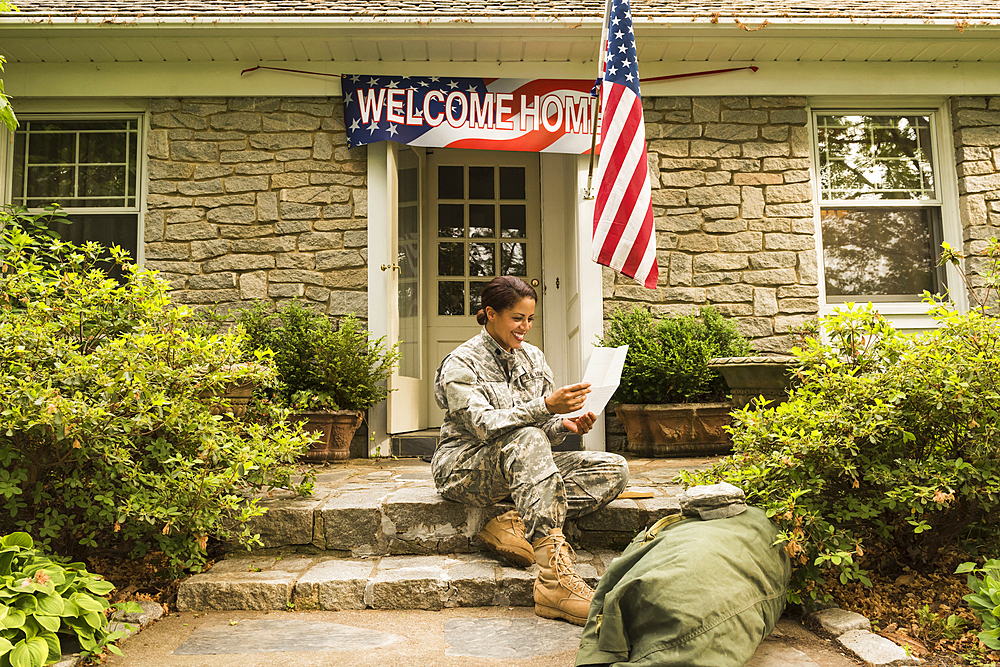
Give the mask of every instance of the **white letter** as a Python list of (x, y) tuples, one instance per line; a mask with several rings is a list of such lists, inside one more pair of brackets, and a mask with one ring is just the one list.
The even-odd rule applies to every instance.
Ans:
[[(465, 124), (468, 114), (468, 103), (464, 93), (460, 91), (453, 91), (448, 95), (445, 105), (445, 112), (447, 121), (452, 127), (457, 128)], [(461, 114), (457, 119), (453, 115), (453, 101), (460, 101), (461, 110)]]
[[(563, 111), (561, 98), (554, 94), (550, 94), (543, 97), (540, 107), (541, 122), (547, 131), (552, 132), (559, 130), (563, 120)], [(551, 104), (555, 104), (556, 110), (555, 120), (550, 123), (548, 111)]]
[(433, 99), (443, 102), (445, 98), (444, 92), (437, 90), (427, 91), (427, 93), (424, 98), (423, 109), (425, 122), (431, 127), (438, 127), (444, 120), (445, 115), (443, 112), (436, 116), (431, 115), (430, 104)]
[(390, 89), (388, 92), (387, 117), (388, 121), (401, 124), (405, 122), (402, 112), (404, 101), (396, 98), (405, 93), (404, 89)]
[(495, 128), (501, 130), (514, 130), (513, 122), (509, 118), (511, 111), (509, 104), (513, 99), (513, 94), (498, 93), (496, 96), (496, 119)]
[(530, 109), (527, 105), (527, 101), (525, 96), (521, 95), (520, 130), (523, 131), (529, 129), (526, 122), (529, 115), (533, 118), (533, 126), (532, 131), (537, 131), (539, 128), (539, 96), (534, 96), (534, 107)]

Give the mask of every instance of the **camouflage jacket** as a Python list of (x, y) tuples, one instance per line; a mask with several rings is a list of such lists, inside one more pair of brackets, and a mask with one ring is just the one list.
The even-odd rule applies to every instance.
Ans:
[(562, 424), (562, 417), (548, 412), (543, 399), (554, 390), (553, 376), (540, 349), (527, 343), (511, 353), (503, 349), (484, 328), (480, 334), (459, 346), (442, 361), (435, 375), (435, 400), (446, 413), (441, 430), (441, 438), (435, 458), (435, 467), (449, 467), (464, 449), (486, 446), (495, 439), (515, 429), (527, 426), (537, 426), (545, 432), (552, 444), (560, 443), (569, 432)]

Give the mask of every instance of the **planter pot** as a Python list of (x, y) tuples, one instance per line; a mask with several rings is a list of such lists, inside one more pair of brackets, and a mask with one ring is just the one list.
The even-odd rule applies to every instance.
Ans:
[(736, 357), (714, 358), (709, 361), (709, 368), (721, 374), (728, 385), (732, 396), (732, 404), (734, 408), (744, 408), (760, 396), (777, 404), (787, 400), (789, 391), (796, 382), (789, 372), (794, 363), (794, 358), (789, 356), (760, 356), (758, 357)]
[(223, 413), (223, 408), (220, 399), (225, 399), (229, 405), (224, 412), (234, 418), (242, 418), (246, 413), (254, 388), (254, 383), (228, 385), (221, 394), (211, 394), (203, 392), (200, 397), (210, 401), (209, 410), (210, 414), (215, 415)]
[(355, 433), (361, 424), (363, 415), (362, 411), (342, 410), (340, 411), (314, 411), (296, 413), (292, 418), (302, 423), (303, 429), (317, 435), (320, 439), (311, 445), (310, 449), (303, 458), (308, 462), (342, 461), (350, 458), (350, 445)]
[(622, 404), (616, 406), (615, 412), (625, 428), (628, 441), (628, 451), (639, 456), (654, 457), (676, 457), (725, 453), (731, 450), (731, 442), (728, 435), (722, 428), (731, 422), (729, 414), (732, 407), (729, 403), (692, 403), (688, 404)]

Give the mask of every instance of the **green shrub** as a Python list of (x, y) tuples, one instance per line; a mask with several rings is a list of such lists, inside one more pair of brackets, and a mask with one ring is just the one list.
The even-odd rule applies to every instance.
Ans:
[(752, 352), (748, 342), (737, 332), (734, 325), (725, 319), (713, 307), (702, 307), (699, 317), (689, 316), (672, 317), (656, 321), (648, 310), (641, 308), (615, 311), (599, 344), (608, 347), (629, 346), (620, 384), (613, 398), (620, 403), (669, 403), (718, 401), (725, 400), (728, 388), (723, 378), (708, 367), (708, 361), (714, 357), (747, 356)]
[(306, 449), (310, 438), (280, 422), (250, 422), (210, 413), (229, 383), (262, 382), (273, 374), (264, 356), (258, 364), (240, 365), (242, 336), (239, 330), (221, 335), (201, 335), (185, 329), (191, 311), (170, 306), (166, 282), (128, 263), (121, 249), (110, 250), (123, 272), (123, 281), (112, 280), (94, 266), (104, 249), (96, 244), (80, 246), (33, 237), (12, 226), (0, 232), (7, 249), (0, 257), (0, 428), (0, 532), (31, 532), (45, 548), (70, 556), (103, 552), (140, 555), (150, 551), (163, 551), (173, 572), (202, 565), (208, 538), (235, 539), (249, 545), (254, 539), (246, 523), (264, 510), (244, 495), (277, 485), (308, 491), (309, 480), (295, 488), (291, 483), (297, 456)]
[(926, 569), (942, 549), (970, 541), (996, 544), (1000, 495), (1000, 393), (1000, 322), (979, 312), (960, 314), (940, 302), (931, 310), (940, 328), (919, 334), (901, 334), (871, 308), (848, 305), (821, 322), (826, 341), (809, 340), (804, 348), (795, 350), (801, 382), (786, 403), (759, 411), (751, 407), (735, 413), (731, 430), (735, 453), (706, 472), (682, 475), (684, 483), (730, 482), (746, 490), (748, 501), (765, 508), (782, 527), (781, 540), (795, 565), (790, 596), (793, 602), (825, 596), (826, 576), (868, 583), (866, 567), (898, 563)]
[(248, 356), (267, 351), (273, 355), (274, 363), (282, 384), (278, 396), (297, 410), (364, 410), (384, 400), (388, 393), (384, 383), (391, 374), (398, 357), (397, 346), (387, 347), (384, 337), (373, 340), (355, 316), (348, 314), (335, 329), (329, 318), (292, 301), (277, 311), (269, 311), (264, 303), (241, 314), (240, 321), (247, 333), (243, 348)]
[[(1000, 560), (990, 559), (980, 568), (973, 562), (964, 563), (957, 568), (956, 573), (968, 573), (967, 585), (973, 592), (963, 597), (981, 624), (982, 630), (977, 636), (989, 649), (1000, 650)], [(981, 579), (975, 575), (983, 575)]]
[(65, 563), (35, 550), (31, 537), (27, 533), (17, 532), (0, 538), (0, 665), (7, 667), (37, 667), (59, 661), (62, 651), (62, 642), (69, 638), (78, 642), (84, 656), (98, 654), (105, 648), (120, 655), (120, 650), (111, 643), (123, 637), (124, 630), (110, 632), (106, 611), (112, 608), (129, 612), (137, 612), (142, 610), (135, 602), (111, 604), (104, 597), (114, 589), (113, 585), (88, 572), (82, 563)]

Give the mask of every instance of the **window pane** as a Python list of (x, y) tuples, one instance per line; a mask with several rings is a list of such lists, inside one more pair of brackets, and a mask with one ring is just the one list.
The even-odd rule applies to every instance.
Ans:
[(826, 288), (827, 296), (835, 301), (845, 301), (849, 297), (891, 297), (895, 300), (919, 300), (923, 291), (940, 292), (944, 287), (935, 263), (940, 236), (939, 211), (934, 208), (910, 208), (906, 209), (823, 209), (821, 214)]
[(500, 167), (500, 199), (525, 199), (525, 169), (522, 167)]
[(501, 275), (505, 275), (526, 276), (526, 244), (522, 243), (503, 243), (501, 249)]
[(447, 237), (460, 238), (464, 236), (464, 206), (461, 204), (438, 204), (438, 236), (443, 237)]
[(522, 238), (526, 237), (526, 209), (525, 205), (516, 204), (518, 205), (500, 205), (501, 227), (501, 237), (508, 238)]
[(31, 133), (29, 140), (29, 164), (72, 164), (76, 162), (76, 135), (72, 133)]
[(469, 199), (494, 199), (494, 167), (469, 166)]
[(438, 315), (464, 315), (464, 282), (460, 281), (443, 281), (438, 284)]
[(125, 133), (105, 133), (83, 133), (79, 134), (80, 146), (79, 160), (80, 164), (125, 163), (127, 156), (127, 138)]
[(492, 238), (496, 236), (495, 215), (495, 208), (493, 204), (470, 204), (469, 209), (469, 237), (477, 238)]
[(476, 314), (481, 307), (480, 298), (482, 290), (488, 283), (487, 281), (470, 281), (469, 286), (469, 314), (471, 315)]
[(491, 277), (495, 275), (495, 243), (469, 243), (469, 276), (489, 276)]
[(820, 179), (823, 200), (843, 200), (936, 199), (932, 162), (930, 116), (918, 116), (819, 115), (817, 119), (817, 134), (820, 157)]
[(12, 196), (14, 200), (12, 203), (17, 204), (24, 202), (19, 201), (24, 195), (24, 151), (25, 135), (22, 133), (15, 133), (14, 140), (14, 156), (12, 174)]
[[(72, 224), (58, 224), (53, 227), (64, 240), (79, 244), (89, 241), (97, 241), (106, 247), (117, 245), (128, 251), (133, 261), (137, 258), (137, 240), (138, 234), (137, 213), (115, 214), (83, 214), (75, 213), (68, 216)], [(109, 262), (100, 264), (112, 278), (121, 278), (121, 270)], [(106, 252), (104, 256), (110, 258), (110, 253)]]
[(438, 275), (445, 276), (465, 276), (465, 270), (464, 243), (439, 243), (438, 262)]
[(106, 200), (99, 205), (108, 206), (122, 206), (126, 188), (125, 183), (126, 171), (124, 166), (98, 165), (100, 166), (79, 166), (79, 188), (78, 195), (82, 197), (118, 197), (116, 201)]
[(443, 165), (438, 167), (438, 199), (463, 199), (465, 190), (464, 185), (464, 171), (462, 166), (445, 166)]
[(30, 196), (51, 200), (56, 198), (73, 196), (74, 172), (73, 167), (28, 167), (27, 189)]

